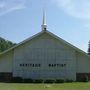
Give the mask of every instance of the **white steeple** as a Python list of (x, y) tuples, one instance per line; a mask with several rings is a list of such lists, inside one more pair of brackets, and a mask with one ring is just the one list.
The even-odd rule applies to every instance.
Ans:
[(42, 31), (45, 30), (47, 30), (46, 18), (46, 13), (44, 9), (43, 12), (43, 18), (42, 27)]

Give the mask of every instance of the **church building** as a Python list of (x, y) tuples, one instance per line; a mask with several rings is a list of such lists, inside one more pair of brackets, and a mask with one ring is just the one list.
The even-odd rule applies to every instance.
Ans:
[(66, 80), (75, 80), (73, 81), (79, 80), (85, 77), (86, 75), (89, 79), (90, 77), (90, 43), (89, 46), (89, 52), (88, 54), (78, 48), (74, 46), (57, 36), (47, 30), (47, 27), (45, 15), (44, 13), (43, 18), (42, 31), (31, 37), (25, 40), (13, 47), (5, 51), (0, 54), (0, 77), (2, 77), (7, 80), (8, 79), (9, 79), (12, 77), (21, 77), (24, 79), (44, 79), (42, 80), (51, 79), (62, 79), (62, 78)]

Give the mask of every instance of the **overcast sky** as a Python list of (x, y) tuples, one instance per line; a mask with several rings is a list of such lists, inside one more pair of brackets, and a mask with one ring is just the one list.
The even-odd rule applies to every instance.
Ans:
[(90, 41), (90, 0), (0, 0), (0, 36), (11, 41), (18, 43), (35, 34), (41, 31), (42, 17), (43, 12), (43, 8), (45, 8), (46, 9), (47, 23), (48, 30), (53, 33), (70, 43), (79, 48), (87, 52), (88, 44), (89, 39)]

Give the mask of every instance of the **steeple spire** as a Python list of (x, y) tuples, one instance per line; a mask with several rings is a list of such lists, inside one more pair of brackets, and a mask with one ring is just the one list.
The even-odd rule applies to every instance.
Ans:
[(42, 27), (42, 31), (45, 30), (47, 30), (46, 18), (46, 13), (44, 8), (43, 13), (43, 18)]
[(88, 49), (88, 53), (90, 56), (90, 41), (89, 39)]

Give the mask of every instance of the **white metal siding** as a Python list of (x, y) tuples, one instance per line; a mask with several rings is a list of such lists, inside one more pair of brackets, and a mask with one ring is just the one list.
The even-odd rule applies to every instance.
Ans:
[[(75, 80), (76, 78), (76, 64), (75, 51), (71, 48), (67, 46), (66, 46), (62, 43), (61, 43), (57, 40), (51, 37), (46, 34), (45, 35), (38, 37), (31, 41), (19, 47), (14, 50), (14, 70), (13, 75), (16, 76), (21, 76), (25, 78), (45, 78), (43, 79), (50, 78), (62, 78), (71, 79)], [(41, 65), (42, 66), (37, 68), (33, 67), (22, 67), (18, 66), (22, 63), (35, 63), (39, 64), (40, 63)], [(48, 67), (48, 64), (57, 64), (55, 63), (60, 64), (66, 64), (66, 67)]]
[(10, 52), (3, 54), (5, 55), (0, 56), (0, 72), (12, 72), (13, 62), (13, 52), (11, 50)]

